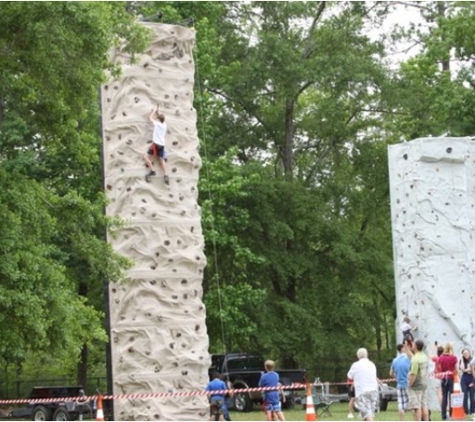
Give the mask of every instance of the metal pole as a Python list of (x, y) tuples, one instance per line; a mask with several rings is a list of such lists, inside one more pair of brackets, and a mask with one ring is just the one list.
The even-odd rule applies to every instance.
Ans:
[[(105, 347), (106, 359), (107, 391), (109, 395), (113, 395), (113, 382), (112, 359), (111, 334), (110, 314), (109, 293), (109, 281), (105, 279), (103, 281), (103, 294), (105, 318), (104, 326), (109, 340)], [(101, 169), (102, 185), (105, 192), (105, 180), (104, 157), (102, 114), (102, 96), (101, 87), (99, 87), (99, 124), (100, 138), (102, 139), (101, 148)], [(106, 401), (107, 412), (110, 420), (115, 420), (114, 415), (114, 405), (113, 400)], [(104, 236), (105, 241), (107, 242), (107, 234), (105, 231)], [(105, 215), (106, 213), (105, 207), (103, 211)]]

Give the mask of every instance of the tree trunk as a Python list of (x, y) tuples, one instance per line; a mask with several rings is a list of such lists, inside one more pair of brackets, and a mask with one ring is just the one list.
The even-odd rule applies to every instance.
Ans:
[[(439, 1), (435, 3), (437, 3), (437, 13), (439, 17), (444, 18), (446, 14), (446, 10), (447, 8), (445, 2)], [(442, 66), (442, 71), (450, 73), (450, 57), (449, 55), (449, 59), (442, 60), (441, 64)], [(442, 39), (444, 42), (446, 37), (442, 35)], [(450, 51), (449, 54), (450, 55)]]
[(294, 107), (294, 101), (287, 101), (285, 111), (285, 134), (284, 145), (282, 149), (282, 159), (285, 177), (292, 180), (293, 170), (293, 147), (294, 125), (293, 117)]
[(377, 301), (376, 292), (373, 293), (374, 316), (375, 334), (376, 340), (376, 344), (378, 355), (379, 355), (382, 349), (382, 343), (383, 343), (382, 339), (381, 320), (379, 316), (380, 315), (379, 308)]
[(89, 350), (87, 344), (84, 344), (81, 350), (80, 360), (79, 361), (77, 365), (77, 384), (86, 388), (87, 382), (87, 372), (88, 358)]

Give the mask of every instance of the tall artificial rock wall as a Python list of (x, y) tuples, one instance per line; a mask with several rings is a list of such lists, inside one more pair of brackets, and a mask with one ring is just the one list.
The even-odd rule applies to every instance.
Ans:
[(399, 328), (403, 314), (407, 314), (419, 326), (414, 336), (424, 340), (429, 349), (433, 347), (435, 341), (442, 345), (448, 341), (453, 343), (457, 353), (464, 347), (475, 347), (475, 315), (473, 311), (475, 299), (475, 142), (470, 138), (445, 138), (423, 138), (389, 147), (389, 165), (393, 242), (398, 318), (398, 341), (403, 340)]
[[(146, 24), (154, 34), (150, 48), (132, 65), (128, 53), (121, 51), (114, 52), (114, 60), (122, 65), (122, 74), (119, 80), (111, 80), (102, 87), (103, 154), (106, 192), (110, 202), (106, 210), (108, 216), (121, 218), (125, 224), (116, 237), (108, 240), (119, 254), (132, 258), (135, 264), (123, 282), (109, 284), (113, 394), (182, 392), (202, 390), (208, 381), (209, 358), (204, 306), (202, 302), (202, 278), (205, 265), (204, 244), (197, 201), (198, 174), (201, 165), (196, 127), (196, 112), (193, 105), (194, 64), (192, 52), (195, 36), (193, 29), (160, 24)], [(191, 396), (142, 399), (119, 399), (114, 402), (115, 420), (203, 420), (207, 418), (208, 404), (206, 396)], [(148, 184), (145, 179), (146, 169), (142, 158), (151, 143), (153, 127), (148, 118), (153, 107), (158, 104), (168, 126), (166, 145), (170, 185), (165, 184), (157, 162), (154, 167), (158, 175)]]

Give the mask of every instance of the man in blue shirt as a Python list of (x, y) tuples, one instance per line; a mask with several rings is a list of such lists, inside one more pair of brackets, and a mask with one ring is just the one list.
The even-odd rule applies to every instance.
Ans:
[(407, 409), (408, 403), (408, 376), (410, 368), (411, 362), (407, 355), (403, 351), (403, 344), (398, 344), (397, 347), (398, 354), (396, 358), (392, 361), (390, 372), (390, 377), (396, 377), (397, 386), (398, 406), (399, 417), (402, 422), (405, 418), (405, 413)]
[[(273, 414), (277, 415), (278, 420), (285, 421), (284, 415), (281, 409), (280, 394), (279, 390), (274, 390), (270, 391), (264, 391), (264, 398), (266, 414), (267, 421), (273, 421)], [(279, 375), (274, 371), (275, 365), (274, 361), (268, 359), (264, 364), (266, 372), (261, 377), (259, 383), (259, 387), (279, 387)]]
[[(221, 380), (221, 377), (219, 373), (213, 373), (212, 377), (213, 379), (208, 384), (204, 390), (210, 392), (210, 420), (218, 420), (222, 421), (225, 420), (223, 415), (224, 413), (224, 407), (225, 393), (222, 392), (227, 389), (225, 382)], [(216, 393), (212, 392), (216, 391)]]

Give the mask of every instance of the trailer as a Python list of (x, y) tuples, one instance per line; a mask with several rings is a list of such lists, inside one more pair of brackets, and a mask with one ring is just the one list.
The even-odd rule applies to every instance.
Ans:
[(45, 386), (43, 387), (33, 387), (27, 400), (31, 401), (25, 406), (12, 409), (9, 413), (0, 416), (1, 419), (29, 419), (35, 421), (68, 421), (88, 419), (95, 419), (97, 404), (95, 400), (89, 400), (86, 396), (84, 390), (81, 386)]

